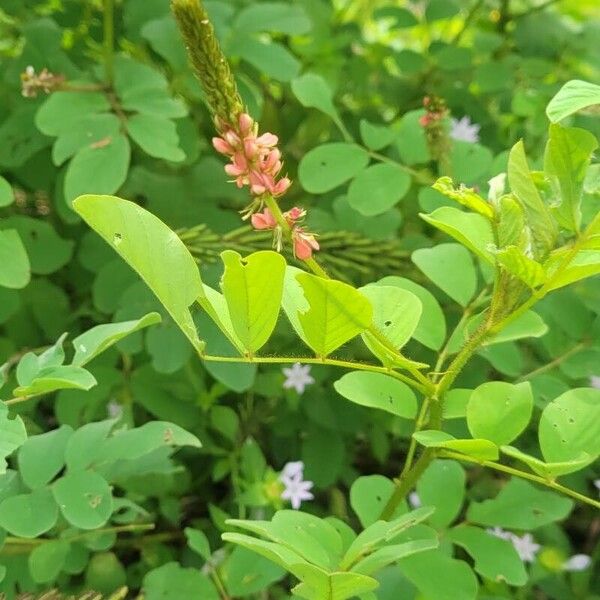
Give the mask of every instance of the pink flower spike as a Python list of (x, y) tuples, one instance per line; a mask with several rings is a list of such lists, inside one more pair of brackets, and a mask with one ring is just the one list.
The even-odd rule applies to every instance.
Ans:
[(256, 213), (251, 216), (251, 222), (253, 227), (258, 230), (273, 229), (277, 224), (275, 219), (270, 210), (267, 208), (261, 213)]
[(238, 120), (241, 136), (245, 136), (251, 132), (254, 126), (254, 121), (251, 116), (246, 113), (241, 113)]
[(212, 140), (213, 147), (220, 153), (225, 155), (229, 155), (233, 154), (234, 150), (232, 146), (230, 146), (228, 142), (223, 139), (219, 137), (213, 137)]
[(267, 132), (262, 135), (258, 137), (256, 141), (258, 145), (266, 148), (275, 147), (278, 142), (278, 138), (276, 135)]

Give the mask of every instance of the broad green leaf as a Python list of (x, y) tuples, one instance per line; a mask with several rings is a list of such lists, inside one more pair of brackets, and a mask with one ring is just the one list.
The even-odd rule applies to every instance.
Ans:
[(577, 80), (571, 80), (564, 85), (550, 101), (546, 109), (546, 113), (549, 119), (552, 123), (556, 123), (568, 116), (582, 109), (600, 104), (600, 86), (585, 81)]
[(153, 368), (159, 373), (170, 374), (175, 373), (182, 369), (189, 361), (193, 354), (193, 349), (182, 332), (175, 323), (170, 320), (157, 327), (153, 328), (148, 331), (145, 337), (145, 342), (146, 348), (151, 358)]
[(533, 289), (542, 285), (546, 282), (547, 276), (543, 266), (528, 256), (521, 250), (515, 246), (511, 245), (500, 250), (496, 253), (495, 257), (498, 262), (507, 272), (516, 277)]
[(250, 35), (241, 35), (239, 33), (229, 42), (228, 49), (230, 53), (239, 56), (262, 72), (265, 76), (270, 77), (282, 82), (287, 82), (292, 80), (300, 73), (301, 63), (284, 45), (272, 42), (263, 37), (261, 41)]
[[(416, 329), (422, 314), (422, 303), (416, 295), (399, 287), (379, 285), (368, 285), (359, 290), (370, 301), (373, 308), (373, 323), (375, 327), (389, 342), (392, 347), (398, 350), (406, 344)], [(386, 365), (394, 365), (396, 356), (370, 333), (363, 333), (362, 338), (369, 349)]]
[(474, 568), (480, 575), (494, 582), (503, 581), (513, 586), (523, 586), (527, 582), (528, 576), (523, 563), (513, 545), (510, 541), (504, 540), (478, 527), (467, 525), (461, 525), (452, 529), (448, 533), (449, 539), (467, 551), (474, 561)]
[(330, 573), (308, 564), (302, 564), (295, 569), (296, 575), (303, 582), (291, 590), (294, 594), (308, 600), (320, 600), (321, 598), (329, 600), (346, 600), (376, 589), (379, 585), (376, 580), (361, 574), (344, 572), (334, 572)]
[(118, 135), (121, 124), (117, 116), (112, 113), (90, 113), (75, 120), (68, 129), (61, 131), (52, 148), (52, 159), (54, 164), (59, 166), (83, 148), (97, 146), (107, 142)]
[(229, 594), (235, 597), (247, 597), (267, 589), (285, 576), (285, 570), (265, 558), (257, 555), (248, 549), (237, 546), (227, 558), (223, 565), (223, 580)]
[(573, 232), (578, 231), (581, 221), (581, 203), (584, 179), (593, 153), (598, 146), (598, 141), (594, 135), (585, 130), (577, 128), (565, 128), (559, 125), (551, 125), (549, 137), (544, 156), (544, 166), (545, 176), (549, 178), (556, 201), (553, 208), (554, 215), (561, 225)]
[(127, 130), (132, 139), (141, 147), (144, 152), (150, 156), (174, 162), (179, 162), (184, 160), (186, 156), (182, 149), (180, 148), (176, 125), (172, 120), (164, 117), (148, 114), (135, 114), (127, 120)]
[(424, 598), (435, 600), (472, 600), (477, 599), (478, 587), (477, 578), (472, 569), (467, 563), (450, 557), (440, 549), (416, 554), (402, 559), (399, 563), (399, 567), (404, 576), (417, 588)]
[(109, 519), (113, 509), (113, 502), (111, 489), (105, 479), (96, 473), (89, 471), (71, 471), (56, 481), (52, 486), (52, 492), (64, 518), (75, 527), (88, 530), (102, 527)]
[[(390, 286), (395, 286), (413, 293), (421, 301), (422, 307), (422, 311), (420, 319), (412, 337), (429, 348), (435, 350), (439, 350), (443, 344), (446, 337), (446, 323), (444, 314), (438, 302), (430, 291), (408, 279), (395, 276), (389, 276), (378, 281), (375, 285)], [(375, 315), (374, 320), (377, 321), (377, 307), (374, 306)]]
[(306, 73), (291, 81), (291, 87), (292, 91), (301, 104), (305, 107), (315, 108), (331, 117), (334, 121), (339, 122), (339, 115), (333, 103), (333, 93), (325, 79), (319, 75), (314, 73)]
[(85, 469), (91, 465), (102, 447), (103, 443), (116, 423), (116, 419), (112, 419), (103, 421), (87, 423), (78, 428), (70, 437), (65, 448), (64, 458), (68, 469), (75, 471)]
[(443, 411), (444, 419), (453, 419), (466, 417), (467, 411), (467, 405), (471, 395), (472, 389), (454, 388), (445, 393)]
[(511, 446), (502, 446), (500, 451), (504, 454), (525, 464), (535, 473), (549, 480), (553, 480), (557, 477), (578, 471), (584, 468), (594, 461), (594, 457), (584, 452), (576, 459), (560, 462), (546, 462), (523, 452), (518, 449)]
[[(29, 258), (29, 263), (32, 273), (46, 275), (54, 272), (68, 263), (73, 253), (74, 243), (59, 236), (53, 226), (47, 221), (22, 215), (15, 215), (0, 222), (0, 229), (13, 229), (17, 231)], [(15, 252), (16, 256), (12, 259), (19, 265), (20, 259), (19, 252)], [(1, 240), (2, 232), (0, 233)]]
[(15, 289), (19, 289), (24, 287), (30, 282), (30, 265), (26, 250), (17, 231), (13, 230), (0, 231), (0, 286)]
[[(379, 520), (381, 514), (392, 494), (394, 490), (394, 483), (389, 479), (381, 475), (372, 475), (368, 476), (362, 476), (355, 480), (352, 485), (350, 491), (350, 505), (358, 517), (361, 524), (365, 528)], [(406, 506), (401, 504), (399, 511), (406, 512)]]
[(374, 124), (365, 119), (361, 119), (360, 124), (359, 123), (361, 137), (365, 145), (372, 150), (379, 150), (384, 148), (393, 142), (397, 135), (397, 132), (389, 126)]
[(520, 435), (525, 429), (530, 421), (533, 409), (533, 396), (530, 384), (526, 382), (518, 384), (510, 384), (506, 382), (493, 381), (482, 384), (473, 391), (467, 406), (467, 423), (472, 436), (490, 440), (499, 446), (508, 444)]
[(280, 254), (270, 251), (260, 251), (243, 258), (236, 252), (227, 249), (221, 255), (226, 269), (220, 283), (226, 300), (233, 328), (248, 354), (254, 354), (267, 342), (276, 325), (282, 298), (284, 277), (286, 265), (285, 260)]
[(50, 482), (61, 470), (65, 463), (65, 448), (74, 430), (69, 425), (64, 425), (53, 431), (29, 437), (19, 450), (18, 457), (19, 471), (24, 483), (32, 490), (43, 486)]
[(148, 572), (144, 577), (142, 587), (144, 600), (178, 600), (186, 598), (202, 600), (219, 600), (220, 595), (209, 577), (196, 568), (185, 568), (175, 562), (169, 562)]
[[(233, 326), (227, 302), (224, 295), (218, 292), (207, 285), (203, 285), (204, 295), (199, 298), (198, 302), (210, 317), (214, 323), (226, 337), (233, 347), (243, 354), (245, 350), (243, 345), (236, 333)], [(205, 335), (209, 343), (210, 332)], [(292, 267), (287, 266), (288, 270)]]
[(188, 527), (184, 531), (187, 541), (189, 547), (206, 560), (209, 560), (212, 553), (210, 549), (210, 545), (206, 534), (202, 531)]
[(290, 5), (283, 2), (265, 2), (260, 4), (250, 5), (239, 12), (234, 22), (234, 28), (245, 33), (252, 32), (276, 32), (291, 35), (305, 34), (312, 29), (311, 21), (307, 16), (301, 6)]
[(81, 195), (93, 193), (102, 194), (112, 194), (118, 191), (125, 181), (128, 172), (130, 159), (130, 145), (128, 139), (121, 133), (105, 142), (101, 141), (94, 145), (85, 147), (77, 152), (67, 167), (64, 183), (64, 190), (66, 205), (71, 206), (74, 200)]
[(449, 244), (439, 244), (431, 248), (418, 249), (412, 253), (412, 260), (417, 266), (431, 281), (462, 306), (466, 306), (474, 295), (477, 287), (477, 273), (469, 252), (462, 245), (451, 243)]
[(491, 174), (491, 170), (493, 163), (493, 155), (490, 149), (477, 143), (463, 141), (461, 140), (454, 140), (450, 150), (450, 166), (452, 174), (457, 181), (461, 181), (472, 184), (483, 178), (488, 179)]
[(348, 201), (351, 207), (364, 216), (373, 216), (383, 214), (398, 203), (407, 193), (411, 184), (411, 177), (397, 166), (386, 163), (381, 163), (369, 167), (360, 172), (352, 181), (348, 190)]
[(318, 356), (326, 357), (345, 343), (368, 328), (372, 322), (373, 310), (368, 299), (350, 285), (337, 281), (324, 279), (310, 274), (303, 273), (296, 275), (310, 308), (297, 316), (305, 336), (305, 340)]
[(435, 459), (427, 468), (417, 483), (417, 492), (422, 505), (435, 507), (435, 512), (428, 518), (428, 523), (438, 529), (443, 529), (453, 522), (460, 512), (464, 501), (466, 478), (465, 471), (459, 463), (451, 460), (441, 460)]
[(49, 583), (55, 580), (63, 568), (68, 553), (71, 547), (70, 543), (65, 540), (49, 540), (33, 548), (28, 558), (28, 563), (29, 571), (33, 580), (37, 583)]
[(481, 461), (492, 461), (497, 459), (499, 455), (498, 447), (491, 441), (484, 439), (457, 439), (445, 432), (438, 430), (421, 430), (413, 434), (413, 438), (426, 447), (445, 449), (461, 453), (475, 458)]
[(534, 249), (534, 258), (539, 259), (545, 258), (554, 246), (557, 235), (557, 228), (548, 208), (544, 203), (535, 184), (527, 162), (523, 142), (519, 141), (510, 151), (508, 162), (508, 178), (512, 191), (521, 203), (525, 211), (528, 224), (531, 229)]
[[(548, 332), (548, 327), (540, 315), (531, 310), (526, 312), (503, 328), (497, 333), (484, 341), (483, 345), (492, 345), (521, 339), (531, 337), (540, 337), (544, 335)], [(481, 317), (477, 316), (469, 325), (469, 330), (473, 332), (481, 321)]]
[(418, 553), (437, 548), (439, 544), (438, 540), (424, 539), (405, 542), (400, 544), (388, 545), (379, 549), (360, 561), (352, 568), (352, 572), (360, 573), (366, 575), (371, 575), (388, 565), (394, 563), (403, 558)]
[(600, 453), (600, 390), (588, 388), (579, 388), (570, 390), (549, 403), (542, 413), (539, 424), (539, 434), (540, 448), (545, 459), (550, 462), (561, 462), (579, 460), (582, 454), (586, 453), (591, 457), (597, 457)]
[(549, 277), (548, 288), (549, 291), (563, 287), (580, 280), (600, 274), (600, 250), (580, 250), (566, 266), (564, 262), (570, 249), (565, 248), (550, 256), (544, 265)]
[(75, 338), (72, 343), (75, 349), (75, 354), (71, 363), (76, 366), (83, 366), (89, 362), (94, 358), (122, 339), (131, 334), (142, 329), (160, 322), (161, 318), (158, 313), (152, 312), (139, 319), (135, 320), (117, 323), (111, 323), (98, 325)]
[(491, 204), (478, 195), (473, 188), (468, 188), (462, 184), (456, 189), (450, 177), (445, 176), (437, 179), (432, 187), (436, 190), (473, 211), (489, 219), (494, 218), (494, 211)]
[(300, 162), (298, 172), (300, 182), (305, 190), (310, 193), (322, 194), (334, 189), (355, 176), (369, 164), (369, 156), (366, 150), (357, 145), (349, 143), (337, 143), (329, 143), (318, 146), (307, 153)]
[(75, 389), (87, 391), (97, 384), (95, 377), (88, 371), (81, 367), (69, 365), (60, 365), (62, 366), (47, 367), (40, 370), (29, 384), (15, 388), (13, 392), (16, 397), (32, 396), (49, 393), (61, 389)]
[(29, 538), (35, 538), (50, 530), (56, 524), (58, 517), (58, 506), (48, 488), (40, 488), (28, 494), (21, 494), (8, 497), (0, 503), (0, 526), (12, 535)]
[(421, 218), (433, 226), (448, 234), (470, 250), (491, 264), (495, 263), (494, 255), (491, 250), (495, 244), (494, 234), (488, 219), (478, 214), (466, 212), (452, 207), (440, 207), (430, 214), (420, 214)]
[(110, 110), (110, 104), (105, 93), (86, 92), (58, 91), (51, 94), (39, 108), (35, 117), (35, 124), (42, 133), (51, 136), (57, 136), (64, 132), (69, 131), (73, 126), (74, 121), (95, 113), (106, 112)]
[(8, 408), (4, 403), (0, 402), (0, 473), (4, 472), (4, 459), (23, 444), (27, 438), (27, 433), (23, 422), (20, 416), (15, 416), (9, 419)]
[(411, 419), (415, 417), (417, 412), (417, 402), (415, 394), (406, 384), (385, 374), (360, 371), (354, 371), (344, 375), (334, 383), (334, 387), (339, 394), (350, 401), (363, 406), (380, 409), (400, 417)]
[(420, 164), (425, 164), (431, 160), (428, 144), (424, 129), (419, 122), (421, 117), (426, 113), (423, 109), (410, 111), (403, 115), (400, 121), (396, 141), (396, 146), (400, 155), (402, 162), (409, 165)]
[(498, 248), (502, 249), (508, 246), (514, 245), (522, 250), (526, 250), (530, 243), (531, 234), (528, 226), (526, 225), (524, 209), (514, 195), (503, 195), (499, 201), (499, 210), (497, 228)]
[(178, 236), (155, 216), (133, 203), (116, 197), (106, 196), (82, 196), (74, 202), (75, 211), (112, 246), (116, 251), (141, 277), (167, 310), (197, 351), (202, 351), (204, 343), (199, 339), (189, 308), (198, 298), (204, 295), (201, 278), (194, 259)]
[(11, 185), (4, 177), (0, 176), (0, 207), (5, 207), (10, 205), (14, 200), (14, 194), (13, 189)]
[(556, 521), (564, 519), (570, 512), (574, 504), (572, 500), (550, 491), (543, 491), (528, 482), (514, 477), (505, 485), (494, 499), (471, 503), (467, 512), (468, 521), (486, 526), (529, 531)]

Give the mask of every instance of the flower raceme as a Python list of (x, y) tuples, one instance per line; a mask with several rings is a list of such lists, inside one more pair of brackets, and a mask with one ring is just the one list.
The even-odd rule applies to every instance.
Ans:
[(238, 117), (237, 129), (229, 127), (222, 128), (222, 137), (216, 137), (212, 140), (214, 148), (220, 153), (230, 158), (231, 163), (225, 166), (226, 173), (233, 178), (239, 189), (248, 184), (252, 196), (261, 196), (267, 193), (276, 198), (281, 196), (287, 191), (291, 184), (290, 179), (286, 177), (278, 178), (283, 165), (280, 152), (277, 147), (278, 137), (271, 133), (258, 134), (258, 126), (248, 114), (242, 113)]

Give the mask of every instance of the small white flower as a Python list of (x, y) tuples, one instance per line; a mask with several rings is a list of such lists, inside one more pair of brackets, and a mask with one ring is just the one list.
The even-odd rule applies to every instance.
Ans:
[(455, 140), (475, 143), (479, 141), (479, 137), (480, 125), (471, 122), (470, 117), (465, 116), (458, 120), (451, 117), (451, 124), (450, 137)]
[(511, 539), (512, 543), (520, 557), (525, 562), (532, 562), (535, 560), (535, 556), (541, 547), (539, 544), (537, 544), (530, 533), (525, 533), (522, 537), (512, 534)]
[(123, 410), (123, 406), (114, 400), (111, 400), (107, 405), (107, 413), (110, 418), (117, 418), (121, 417)]
[(592, 388), (600, 389), (600, 376), (591, 376), (589, 382)]
[(508, 541), (512, 541), (513, 534), (499, 527), (495, 527), (493, 528), (489, 528), (486, 530), (489, 534), (494, 536)]
[(314, 378), (310, 375), (310, 365), (303, 365), (299, 363), (295, 363), (291, 368), (282, 368), (283, 372), (286, 378), (282, 386), (286, 389), (295, 389), (298, 394), (302, 394), (307, 386), (315, 382)]
[(32, 65), (28, 65), (26, 68), (25, 73), (26, 73), (28, 77), (34, 77), (35, 75), (35, 70), (33, 66)]
[(589, 567), (592, 561), (591, 557), (587, 555), (583, 554), (578, 554), (571, 557), (561, 566), (564, 571), (583, 571)]
[(489, 189), (488, 194), (488, 198), (491, 202), (495, 202), (504, 194), (506, 182), (507, 174), (503, 172), (493, 177), (488, 181)]
[(289, 479), (302, 479), (303, 477), (304, 464), (303, 461), (295, 461), (286, 463), (283, 468), (280, 475), (280, 480)]
[(599, 491), (600, 493), (600, 479), (597, 479), (593, 481), (594, 485)]
[[(312, 481), (303, 481), (304, 471), (304, 465), (301, 461), (300, 463), (289, 463), (284, 467), (279, 479), (285, 487), (281, 495), (281, 500), (289, 500), (294, 510), (298, 510), (301, 504), (306, 500), (313, 500), (314, 497), (310, 491), (314, 484)], [(296, 466), (292, 471), (295, 474), (291, 477), (286, 477), (285, 468), (289, 465), (303, 465), (299, 471)]]
[(419, 508), (422, 504), (421, 500), (417, 492), (414, 491), (409, 494), (408, 499), (410, 505), (414, 508)]

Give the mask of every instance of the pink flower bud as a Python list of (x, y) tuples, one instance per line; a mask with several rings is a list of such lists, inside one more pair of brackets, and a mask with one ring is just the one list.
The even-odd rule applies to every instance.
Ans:
[(288, 177), (284, 177), (275, 184), (271, 191), (274, 197), (282, 196), (288, 190), (291, 185), (291, 181)]
[(258, 145), (266, 148), (275, 147), (278, 142), (278, 137), (271, 133), (265, 133), (258, 137), (256, 141)]
[(226, 140), (229, 145), (235, 148), (239, 147), (241, 142), (240, 139), (236, 133), (230, 130), (228, 131), (227, 131), (223, 134), (223, 138)]
[(213, 137), (212, 140), (213, 147), (220, 153), (225, 155), (229, 155), (233, 154), (234, 150), (225, 140), (219, 137)]
[(306, 215), (306, 210), (298, 207), (294, 207), (284, 214), (287, 221), (292, 223), (302, 218)]
[(224, 167), (225, 172), (230, 176), (233, 177), (239, 177), (239, 176), (244, 174), (245, 173), (245, 169), (244, 169), (239, 166), (235, 164), (229, 164)]
[(241, 135), (244, 137), (250, 133), (254, 126), (254, 122), (252, 118), (246, 113), (241, 113), (238, 120), (239, 122), (239, 127)]
[(281, 154), (279, 150), (276, 148), (269, 152), (264, 161), (262, 165), (263, 170), (275, 173), (281, 169), (282, 164), (280, 160)]
[(271, 229), (275, 228), (277, 223), (274, 217), (267, 207), (262, 213), (256, 213), (251, 216), (251, 222), (254, 228), (258, 230)]
[(256, 142), (254, 138), (249, 138), (244, 140), (244, 149), (246, 156), (250, 159), (256, 158), (259, 152), (259, 147)]
[(312, 257), (312, 252), (318, 250), (321, 248), (313, 235), (305, 232), (302, 228), (296, 226), (292, 233), (294, 256), (301, 260), (306, 260)]

